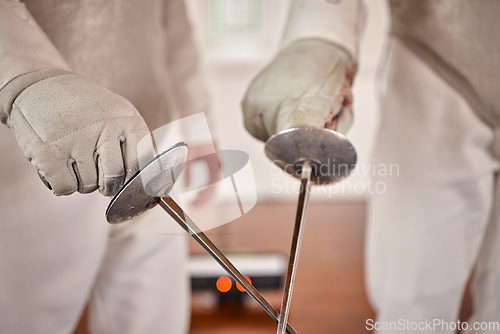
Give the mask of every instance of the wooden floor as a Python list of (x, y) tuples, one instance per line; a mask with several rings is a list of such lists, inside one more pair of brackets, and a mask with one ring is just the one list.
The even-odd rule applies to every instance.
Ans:
[[(321, 203), (311, 202), (308, 213), (293, 296), (289, 323), (300, 333), (330, 333), (357, 334), (366, 332), (364, 326), (366, 318), (374, 318), (366, 298), (363, 281), (363, 244), (366, 206), (363, 202), (333, 203)], [(288, 256), (293, 228), (296, 203), (260, 203), (250, 213), (231, 223), (220, 227), (207, 233), (216, 244), (227, 251), (241, 251), (254, 250), (260, 252), (282, 252)], [(203, 299), (195, 294), (193, 300), (191, 334), (206, 334), (210, 333), (229, 334), (276, 333), (276, 324), (265, 312), (253, 304), (242, 306), (227, 305), (220, 308), (211, 308), (204, 306)], [(263, 293), (276, 309), (280, 309), (281, 291)], [(204, 251), (193, 242), (191, 246), (191, 252), (196, 253)]]
[[(363, 244), (366, 207), (364, 202), (328, 203), (320, 203), (312, 201), (309, 206), (297, 273), (289, 321), (299, 333), (329, 334), (333, 333), (352, 334), (366, 333), (364, 325), (367, 318), (374, 318), (366, 298), (363, 281)], [(295, 215), (296, 203), (290, 202), (267, 203), (260, 203), (246, 215), (231, 223), (219, 227), (206, 233), (217, 246), (225, 251), (281, 252), (288, 257)], [(242, 305), (227, 305), (220, 307), (208, 307), (203, 294), (193, 294), (192, 311), (191, 334), (263, 334), (276, 332), (276, 324), (261, 308), (251, 301)], [(281, 291), (261, 291), (275, 308), (279, 310), (281, 299)], [(203, 253), (202, 248), (192, 241), (190, 246), (192, 254)], [(75, 334), (86, 334), (84, 316)]]

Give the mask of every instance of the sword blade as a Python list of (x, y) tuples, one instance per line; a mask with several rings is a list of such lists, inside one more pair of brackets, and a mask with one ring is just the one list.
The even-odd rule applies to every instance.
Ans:
[(304, 227), (306, 214), (310, 191), (311, 181), (311, 168), (309, 162), (304, 162), (301, 175), (301, 185), (298, 203), (294, 230), (293, 234), (288, 266), (281, 307), (280, 317), (278, 323), (277, 334), (284, 334), (286, 329), (291, 301), (297, 266)]
[[(250, 296), (277, 322), (279, 321), (279, 314), (273, 307), (260, 293), (238, 270), (227, 258), (198, 227), (171, 197), (167, 196), (165, 197), (159, 198), (159, 204), (175, 221), (199, 243), (234, 280), (239, 283)], [(292, 334), (298, 334), (288, 323), (285, 327), (287, 333)]]

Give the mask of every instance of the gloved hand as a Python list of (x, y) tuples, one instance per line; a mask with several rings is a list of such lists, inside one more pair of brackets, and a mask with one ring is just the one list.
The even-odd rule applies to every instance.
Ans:
[(334, 43), (321, 39), (308, 38), (296, 41), (278, 53), (274, 60), (257, 75), (253, 80), (248, 88), (242, 103), (245, 126), (250, 133), (258, 139), (264, 141), (274, 134), (286, 129), (302, 126), (308, 126), (321, 128), (325, 127), (334, 129), (345, 134), (352, 122), (352, 97), (350, 88), (356, 71), (355, 63), (349, 53)]
[[(138, 142), (145, 136), (151, 136), (148, 128), (138, 111), (124, 98), (78, 75), (62, 70), (42, 70), (21, 75), (10, 82), (0, 90), (0, 120), (11, 128), (25, 156), (35, 166), (50, 185), (56, 195), (67, 195), (77, 191), (83, 193), (91, 192), (97, 189), (104, 195), (113, 195), (138, 167)], [(140, 154), (153, 155), (152, 151), (146, 150)]]

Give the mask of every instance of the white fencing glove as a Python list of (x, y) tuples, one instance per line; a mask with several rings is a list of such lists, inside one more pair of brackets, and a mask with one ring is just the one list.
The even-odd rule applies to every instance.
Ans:
[[(87, 193), (98, 189), (105, 195), (111, 195), (117, 192), (123, 183), (138, 167), (138, 154), (137, 145), (140, 139), (150, 134), (145, 122), (136, 109), (124, 98), (75, 74), (69, 73), (69, 67), (62, 56), (33, 18), (23, 3), (16, 0), (0, 0), (0, 120), (12, 129), (16, 139), (24, 154), (36, 168), (56, 195), (67, 195), (76, 191)], [(149, 140), (142, 141), (141, 159), (146, 159), (142, 155), (152, 156), (151, 137), (145, 137)]]
[[(57, 69), (49, 69), (22, 74), (11, 81), (0, 90), (0, 118), (13, 132), (18, 143), (25, 155), (44, 177), (56, 195), (67, 195), (77, 191), (83, 193), (91, 192), (97, 189), (104, 195), (113, 195), (138, 167), (138, 143), (144, 136), (151, 136), (148, 128), (138, 111), (124, 98), (78, 75)], [(152, 155), (152, 151), (146, 150), (140, 154)]]
[(272, 135), (283, 130), (300, 126), (323, 127), (336, 129), (340, 132), (345, 133), (352, 123), (352, 101), (351, 86), (356, 70), (356, 66), (350, 53), (332, 42), (326, 40), (314, 38), (307, 38), (295, 41), (279, 52), (272, 62), (261, 71), (253, 80), (248, 88), (242, 103), (245, 126), (250, 133), (258, 139), (265, 141)]

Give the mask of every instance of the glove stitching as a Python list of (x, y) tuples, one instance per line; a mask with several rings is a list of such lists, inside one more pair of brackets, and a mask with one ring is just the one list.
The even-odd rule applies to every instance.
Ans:
[[(33, 127), (28, 121), (25, 115), (16, 103), (14, 103), (12, 111), (19, 111), (19, 113), (23, 118), (26, 123), (29, 124), (32, 131), (37, 137), (41, 142), (49, 144), (59, 140), (73, 133), (84, 129), (87, 127), (106, 120), (119, 118), (126, 117), (142, 117), (138, 115), (116, 116), (105, 119), (100, 120), (86, 126), (77, 129), (69, 133), (50, 142), (44, 142), (36, 132)], [(105, 175), (105, 178), (122, 177), (129, 173), (135, 172), (135, 169), (126, 169), (123, 173), (110, 175)], [(33, 157), (28, 158), (32, 164), (36, 167), (37, 166), (36, 159)], [(73, 193), (75, 191), (69, 191), (71, 192), (57, 193), (58, 194), (65, 195)], [(73, 161), (77, 161), (69, 154), (68, 162), (72, 160)], [(71, 172), (73, 172), (72, 167), (67, 166), (69, 167)], [(82, 185), (83, 187), (87, 187), (90, 185)], [(123, 136), (123, 131), (122, 133), (118, 136)], [(74, 176), (76, 176), (73, 173), (70, 173)], [(79, 183), (78, 181), (75, 182)], [(94, 185), (89, 186), (91, 187)]]
[(22, 110), (16, 102), (13, 103), (12, 111), (19, 111), (25, 120), (30, 126), (33, 131), (40, 141), (48, 144), (56, 142), (66, 137), (84, 129), (92, 126), (96, 124), (115, 119), (130, 118), (135, 118), (137, 117), (142, 119), (141, 115), (126, 115), (114, 116), (98, 120), (86, 125), (76, 129), (68, 133), (54, 139), (50, 141), (44, 141), (37, 132), (34, 127), (28, 120), (26, 116)]
[[(6, 108), (5, 114), (7, 115), (7, 119), (9, 119), (14, 107), (16, 99), (27, 89), (36, 84), (45, 80), (46, 80), (54, 77), (71, 74), (64, 70), (59, 70), (63, 72), (53, 74), (48, 77), (43, 78), (37, 81), (33, 82), (26, 86), (22, 86), (19, 91), (12, 100), (12, 104), (10, 108)], [(9, 90), (11, 85), (18, 80), (23, 77), (35, 73), (40, 73), (44, 71), (52, 71), (50, 70), (37, 70), (37, 71), (26, 73), (21, 74), (13, 78), (3, 85), (0, 89), (0, 94), (3, 94), (5, 89), (5, 91)], [(7, 94), (9, 93), (4, 93)]]
[(117, 119), (121, 119), (126, 117), (131, 118), (141, 118), (142, 120), (142, 117), (138, 115), (124, 115), (126, 116), (120, 115), (122, 116), (115, 116), (99, 120), (76, 129), (64, 135), (54, 139), (46, 143), (52, 143), (60, 140), (66, 137), (84, 129), (92, 126), (98, 123), (101, 123), (110, 120)]

